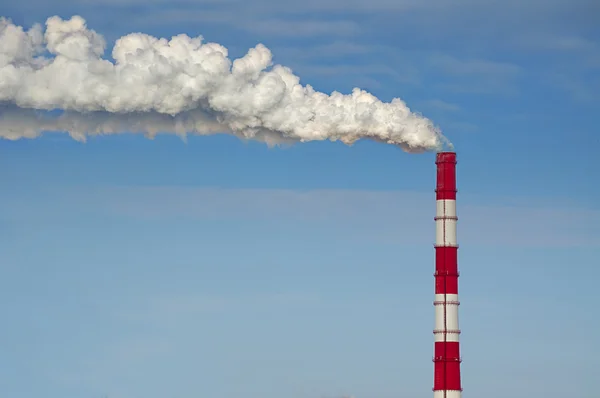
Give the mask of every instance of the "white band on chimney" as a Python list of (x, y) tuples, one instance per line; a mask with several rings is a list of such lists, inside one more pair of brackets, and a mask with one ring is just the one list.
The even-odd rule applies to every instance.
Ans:
[[(460, 333), (458, 315), (459, 298), (457, 294), (436, 294), (434, 303), (435, 313), (435, 324), (434, 333), (436, 342), (442, 342), (446, 341), (451, 342), (458, 342)], [(444, 317), (446, 321), (444, 325)]]
[[(444, 301), (434, 301), (435, 309), (435, 330), (446, 330), (448, 331), (459, 330), (458, 311), (458, 302), (451, 302), (447, 301), (444, 306)], [(445, 320), (445, 326), (444, 323), (444, 318)]]
[(456, 217), (457, 213), (456, 212), (456, 200), (436, 200), (436, 216), (441, 217), (445, 216), (450, 217)]
[(460, 330), (435, 330), (433, 331), (434, 335), (434, 342), (460, 342)]
[(434, 301), (437, 302), (452, 302), (459, 303), (459, 301), (458, 294), (435, 294), (434, 297)]
[(437, 208), (435, 222), (436, 220), (436, 246), (457, 246), (457, 228), (456, 205), (456, 200), (438, 200), (436, 204)]
[(460, 398), (461, 396), (461, 391), (451, 390), (435, 390), (434, 393), (434, 398)]

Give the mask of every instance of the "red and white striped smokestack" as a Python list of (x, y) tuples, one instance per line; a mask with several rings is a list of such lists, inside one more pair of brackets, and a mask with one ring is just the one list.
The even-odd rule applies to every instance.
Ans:
[(435, 297), (434, 305), (435, 309), (434, 350), (434, 398), (460, 398), (462, 390), (461, 386), (459, 336), (458, 308), (459, 304), (458, 294), (457, 235), (456, 191), (456, 152), (439, 152), (436, 157), (437, 173), (436, 202), (437, 208), (435, 220), (436, 225)]

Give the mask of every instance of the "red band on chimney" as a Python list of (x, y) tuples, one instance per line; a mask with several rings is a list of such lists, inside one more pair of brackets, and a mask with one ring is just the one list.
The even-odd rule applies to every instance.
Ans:
[(435, 294), (458, 294), (458, 282), (457, 247), (435, 247), (435, 259), (436, 263), (435, 270)]
[(437, 173), (437, 179), (436, 196), (437, 200), (455, 200), (456, 198), (456, 153), (452, 152), (441, 152), (436, 155)]

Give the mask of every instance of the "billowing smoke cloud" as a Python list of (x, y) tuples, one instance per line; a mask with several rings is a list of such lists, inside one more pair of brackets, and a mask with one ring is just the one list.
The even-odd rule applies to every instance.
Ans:
[(86, 135), (137, 132), (152, 136), (159, 133), (192, 134), (230, 133), (243, 138), (260, 140), (272, 145), (284, 142), (323, 140), (339, 140), (348, 144), (364, 138), (397, 145), (410, 152), (438, 150), (449, 143), (429, 119), (412, 112), (399, 98), (386, 104), (367, 92), (356, 88), (349, 96), (336, 92), (329, 95), (316, 91), (309, 85), (303, 86), (289, 68), (273, 64), (271, 51), (261, 44), (249, 50), (246, 55), (233, 61), (229, 59), (227, 49), (217, 43), (205, 43), (202, 37), (191, 38), (182, 34), (168, 40), (139, 33), (129, 34), (117, 40), (112, 51), (113, 61), (102, 58), (106, 47), (103, 37), (87, 27), (84, 18), (75, 16), (68, 20), (53, 16), (47, 20), (45, 32), (40, 24), (27, 30), (0, 17), (0, 105), (0, 137), (7, 139), (34, 138), (46, 131), (67, 131), (74, 139), (85, 140)]

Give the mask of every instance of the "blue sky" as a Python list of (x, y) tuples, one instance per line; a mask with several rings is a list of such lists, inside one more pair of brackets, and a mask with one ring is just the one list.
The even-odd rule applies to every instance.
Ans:
[[(383, 144), (360, 142), (349, 148), (340, 143), (317, 142), (276, 149), (226, 136), (189, 137), (187, 143), (168, 135), (151, 140), (129, 135), (91, 138), (85, 145), (58, 133), (35, 140), (0, 141), (0, 311), (3, 315), (0, 395), (13, 398), (191, 398), (342, 398), (430, 397), (432, 388), (434, 154), (410, 155)], [(42, 2), (26, 0), (2, 6), (1, 14), (27, 26), (56, 14), (66, 18), (78, 13), (111, 42), (123, 34), (140, 31), (161, 37), (185, 32), (227, 45), (235, 57), (261, 41), (273, 51), (276, 62), (289, 66), (307, 83), (324, 92), (366, 88), (385, 101), (397, 96), (441, 126), (458, 151), (460, 282), (464, 397), (593, 397), (600, 361), (596, 296), (600, 247), (599, 171), (597, 112), (600, 107), (600, 7), (592, 1), (459, 1), (450, 6), (440, 1), (301, 1), (116, 1)]]

